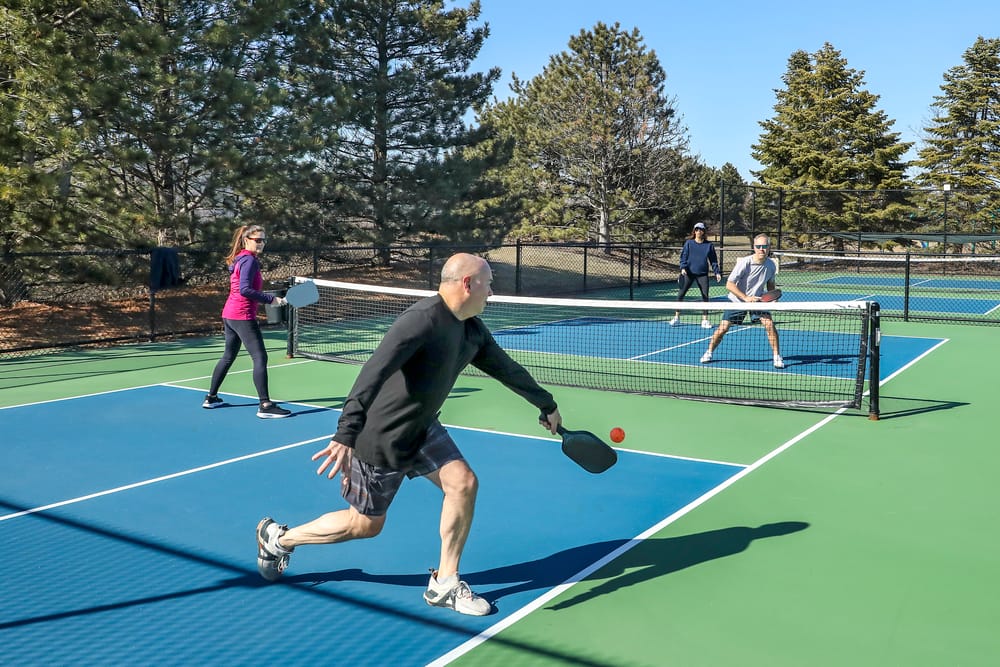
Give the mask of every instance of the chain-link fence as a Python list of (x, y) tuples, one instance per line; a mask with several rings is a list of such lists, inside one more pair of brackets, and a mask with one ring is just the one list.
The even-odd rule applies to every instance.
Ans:
[[(142, 250), (11, 253), (0, 266), (0, 356), (23, 355), (54, 348), (153, 340), (164, 337), (215, 333), (221, 331), (221, 309), (229, 289), (223, 251), (152, 249)], [(457, 250), (480, 254), (490, 260), (495, 274), (494, 291), (499, 294), (566, 296), (611, 290), (616, 297), (633, 298), (639, 288), (674, 281), (678, 270), (679, 248), (619, 244), (599, 249), (591, 244), (516, 244), (497, 248), (409, 245), (292, 249), (270, 248), (261, 258), (265, 290), (279, 290), (295, 275), (384, 285), (436, 289), (443, 262)], [(262, 324), (282, 324), (272, 308), (261, 309)], [(163, 257), (175, 257), (176, 275), (164, 276)]]
[[(47, 349), (156, 340), (167, 337), (221, 332), (221, 309), (229, 289), (223, 251), (169, 250), (176, 258), (177, 273), (165, 281), (156, 258), (164, 249), (147, 250), (93, 251), (10, 254), (0, 266), (0, 356), (23, 356)], [(383, 285), (435, 289), (443, 262), (456, 251), (474, 252), (488, 258), (494, 271), (494, 291), (498, 294), (629, 299), (675, 300), (680, 247), (650, 244), (618, 244), (614, 245), (517, 243), (493, 248), (409, 245), (292, 249), (270, 248), (261, 258), (265, 289), (281, 290), (293, 275)], [(884, 317), (1000, 325), (1000, 257), (980, 254), (963, 256), (890, 253), (795, 254), (779, 251), (779, 281), (792, 299), (813, 301), (861, 299), (879, 300)], [(743, 247), (718, 247), (724, 274), (747, 252)], [(280, 309), (261, 309), (262, 324), (284, 325)]]
[(941, 254), (996, 254), (1000, 247), (1000, 188), (959, 188), (946, 185), (936, 188), (914, 188), (887, 190), (804, 190), (724, 183), (720, 190), (720, 212), (717, 235), (721, 244), (731, 247), (748, 244), (757, 233), (770, 234), (774, 248), (789, 250), (851, 252), (884, 251), (893, 253), (922, 252)]

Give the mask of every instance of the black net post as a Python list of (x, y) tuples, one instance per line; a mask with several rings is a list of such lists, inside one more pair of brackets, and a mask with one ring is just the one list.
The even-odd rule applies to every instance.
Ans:
[(876, 422), (880, 416), (879, 403), (880, 363), (880, 338), (881, 334), (880, 323), (880, 307), (877, 301), (871, 304), (869, 355), (869, 419)]

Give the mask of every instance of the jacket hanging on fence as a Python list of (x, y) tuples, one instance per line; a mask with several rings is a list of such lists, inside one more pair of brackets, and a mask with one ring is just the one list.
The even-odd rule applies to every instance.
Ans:
[(177, 249), (162, 247), (153, 248), (150, 261), (150, 289), (154, 292), (163, 289), (178, 286), (182, 283)]

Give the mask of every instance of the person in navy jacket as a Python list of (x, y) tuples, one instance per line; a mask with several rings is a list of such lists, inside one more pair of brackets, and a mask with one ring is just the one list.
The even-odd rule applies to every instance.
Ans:
[[(716, 251), (714, 245), (705, 238), (707, 233), (706, 226), (700, 222), (695, 224), (690, 238), (686, 240), (682, 248), (680, 262), (680, 274), (678, 280), (678, 301), (683, 301), (689, 288), (693, 284), (697, 284), (704, 302), (709, 301), (709, 272), (713, 273), (717, 282), (721, 282), (721, 274)], [(712, 327), (707, 317), (707, 311), (703, 311), (701, 327), (707, 329)], [(680, 311), (676, 311), (669, 325), (676, 326), (680, 321)]]

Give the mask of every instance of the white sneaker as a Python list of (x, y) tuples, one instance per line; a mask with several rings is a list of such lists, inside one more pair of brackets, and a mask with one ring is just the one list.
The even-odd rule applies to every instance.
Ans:
[(423, 597), (429, 605), (452, 609), (465, 615), (482, 616), (489, 614), (492, 610), (492, 604), (483, 598), (473, 593), (466, 582), (459, 579), (457, 573), (442, 580), (436, 578), (436, 571), (432, 571), (428, 585)]
[(710, 351), (706, 351), (703, 355), (700, 360), (700, 363), (708, 363), (712, 361), (712, 352)]
[(701, 327), (705, 329), (709, 329), (713, 327), (712, 326), (711, 324), (707, 319), (703, 319), (701, 323)]
[(676, 316), (669, 322), (670, 326), (675, 326), (680, 323), (679, 322), (679, 317)]
[(780, 355), (774, 355), (773, 360), (773, 366), (777, 369), (781, 369), (785, 368), (785, 365), (783, 359)]
[(265, 579), (272, 582), (278, 581), (287, 567), (290, 555), (293, 549), (286, 549), (279, 544), (278, 540), (287, 530), (287, 526), (277, 524), (271, 517), (266, 517), (259, 522), (256, 532), (258, 547), (257, 565), (259, 574)]

